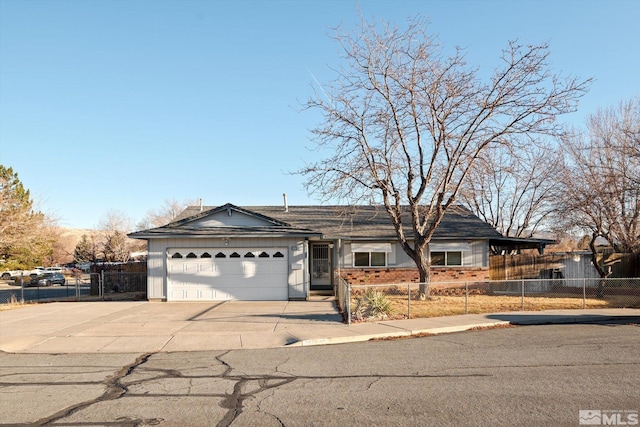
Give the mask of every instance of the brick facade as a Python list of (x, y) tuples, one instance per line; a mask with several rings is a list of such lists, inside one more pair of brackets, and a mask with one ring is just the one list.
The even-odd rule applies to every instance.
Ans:
[[(342, 278), (352, 285), (369, 284), (419, 283), (419, 277), (418, 270), (414, 268), (347, 268), (340, 271)], [(445, 268), (431, 268), (431, 282), (470, 281), (482, 281), (490, 279), (490, 272), (489, 268), (475, 267), (449, 267)]]

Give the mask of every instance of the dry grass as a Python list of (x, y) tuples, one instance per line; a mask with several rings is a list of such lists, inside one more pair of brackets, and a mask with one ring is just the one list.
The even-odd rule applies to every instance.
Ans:
[[(626, 296), (613, 296), (603, 299), (587, 298), (584, 307), (582, 298), (564, 295), (526, 297), (523, 309), (521, 296), (470, 295), (468, 302), (468, 314), (475, 314), (520, 311), (535, 311), (565, 309), (584, 309), (626, 307), (640, 307), (640, 301), (636, 301), (636, 304), (629, 304), (630, 299)], [(414, 299), (410, 300), (410, 318), (424, 318), (466, 314), (465, 296), (434, 296), (426, 300)], [(391, 302), (392, 312), (391, 319), (407, 319), (409, 310), (406, 295), (386, 295)], [(352, 299), (352, 308), (355, 305)]]
[(0, 304), (0, 311), (5, 311), (24, 307), (25, 306), (34, 304), (34, 302), (26, 302), (19, 300), (18, 300), (16, 296), (12, 294), (10, 297), (9, 301), (6, 303)]

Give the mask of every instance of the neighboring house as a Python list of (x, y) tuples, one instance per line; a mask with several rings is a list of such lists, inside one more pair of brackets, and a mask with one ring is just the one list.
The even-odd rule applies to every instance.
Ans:
[[(311, 291), (333, 289), (335, 272), (352, 284), (418, 282), (418, 273), (414, 263), (398, 244), (394, 228), (383, 208), (374, 206), (277, 206), (243, 207), (228, 204), (218, 207), (189, 206), (174, 222), (161, 227), (132, 233), (128, 237), (148, 240), (148, 299), (172, 301), (265, 300), (307, 299)], [(497, 231), (464, 208), (455, 205), (448, 211), (429, 245), (432, 265), (431, 281), (472, 280), (489, 280), (489, 250), (538, 247), (541, 251), (550, 240), (541, 240), (504, 238)], [(404, 224), (411, 225), (408, 215)]]

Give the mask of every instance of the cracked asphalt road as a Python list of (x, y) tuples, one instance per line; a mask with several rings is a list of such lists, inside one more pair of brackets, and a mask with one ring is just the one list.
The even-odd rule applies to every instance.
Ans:
[(498, 329), (419, 338), (317, 347), (310, 347), (182, 353), (61, 355), (0, 354), (0, 425), (117, 426), (205, 426), (472, 425), (578, 425), (578, 410), (583, 409), (611, 409), (640, 411), (640, 328), (636, 325), (558, 325)]

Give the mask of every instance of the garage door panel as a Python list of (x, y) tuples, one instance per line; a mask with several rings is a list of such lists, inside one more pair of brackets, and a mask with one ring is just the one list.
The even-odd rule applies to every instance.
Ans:
[[(170, 258), (168, 263), (169, 279), (168, 277), (169, 295), (171, 300), (188, 300), (193, 301), (216, 300), (284, 300), (288, 299), (288, 265), (285, 248), (247, 249), (209, 248), (207, 249), (171, 249), (171, 254), (177, 253), (195, 255), (201, 258)], [(205, 259), (200, 257), (202, 253), (206, 253)]]

